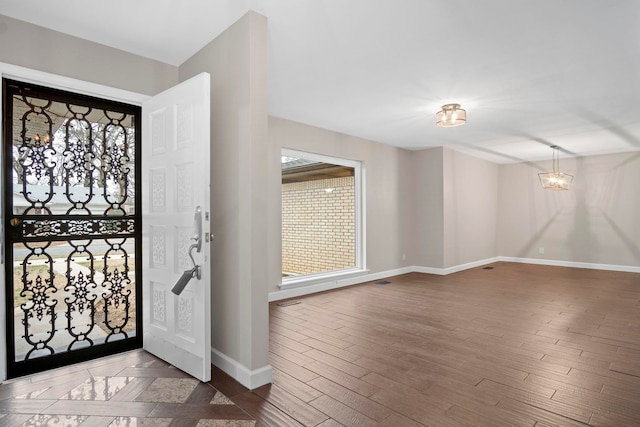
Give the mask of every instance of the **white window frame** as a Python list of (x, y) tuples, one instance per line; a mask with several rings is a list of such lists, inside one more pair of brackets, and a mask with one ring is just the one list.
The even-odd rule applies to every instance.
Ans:
[[(283, 277), (279, 287), (282, 290), (290, 289), (327, 282), (336, 282), (340, 280), (367, 274), (365, 247), (365, 217), (364, 167), (361, 161), (342, 158), (297, 150), (281, 148), (281, 156), (288, 157), (301, 158), (319, 162), (354, 168), (355, 214), (355, 266), (350, 268), (295, 276)], [(282, 267), (282, 250), (280, 263)]]

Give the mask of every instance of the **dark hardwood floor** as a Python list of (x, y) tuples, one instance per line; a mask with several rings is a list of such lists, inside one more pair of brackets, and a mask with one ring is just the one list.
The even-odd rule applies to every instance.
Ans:
[(496, 262), (488, 268), (477, 268), (443, 277), (416, 273), (386, 279), (392, 283), (384, 285), (370, 283), (295, 299), (298, 304), (271, 303), (271, 361), (274, 371), (274, 383), (251, 392), (229, 393), (231, 399), (257, 419), (260, 425), (291, 426), (538, 426), (640, 426), (640, 274)]
[(394, 426), (640, 426), (640, 274), (506, 263), (498, 263), (446, 276), (413, 273), (388, 279), (388, 284), (369, 283), (271, 304), (270, 330), (273, 384), (249, 391), (214, 367), (212, 383), (201, 385), (143, 350), (12, 381), (0, 386), (0, 426), (230, 426)]

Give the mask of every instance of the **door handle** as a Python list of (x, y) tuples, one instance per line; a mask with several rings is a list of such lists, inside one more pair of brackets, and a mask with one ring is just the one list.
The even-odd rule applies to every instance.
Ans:
[(196, 248), (198, 253), (201, 252), (202, 242), (202, 212), (200, 206), (197, 206), (195, 210), (194, 219), (195, 234), (193, 238), (195, 241)]
[(197, 265), (193, 257), (192, 253), (193, 249), (197, 248), (197, 243), (194, 243), (189, 247), (188, 252), (189, 257), (193, 264), (193, 268), (189, 270), (185, 270), (181, 276), (170, 291), (176, 295), (180, 295), (186, 286), (193, 277), (199, 280), (201, 279), (201, 266)]
[(202, 212), (200, 206), (197, 206), (194, 214), (194, 223), (195, 233), (191, 240), (195, 242), (188, 247), (188, 255), (193, 265), (193, 268), (184, 271), (183, 273), (170, 291), (176, 295), (180, 295), (186, 286), (190, 281), (194, 277), (199, 280), (201, 279), (201, 267), (196, 262), (192, 253), (194, 249), (199, 253), (202, 247)]

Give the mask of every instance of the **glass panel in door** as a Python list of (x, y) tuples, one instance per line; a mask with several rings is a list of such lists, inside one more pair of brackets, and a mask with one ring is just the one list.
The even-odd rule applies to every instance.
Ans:
[(138, 107), (4, 79), (4, 203), (6, 269), (8, 377), (14, 377), (141, 346), (139, 283), (140, 269), (136, 267), (140, 245), (139, 168), (136, 154), (140, 145), (140, 111)]

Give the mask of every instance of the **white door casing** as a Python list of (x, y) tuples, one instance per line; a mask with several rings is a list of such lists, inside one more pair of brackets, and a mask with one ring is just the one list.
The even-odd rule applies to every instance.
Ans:
[[(143, 243), (142, 247), (143, 265), (143, 346), (148, 351), (204, 382), (211, 379), (210, 247), (209, 242), (210, 181), (209, 164), (210, 142), (210, 77), (208, 73), (202, 73), (148, 100), (143, 103), (142, 168)], [(201, 243), (201, 252), (191, 251), (195, 262), (200, 268), (200, 279), (193, 277), (178, 296), (170, 291), (186, 270), (193, 269), (193, 264), (188, 254), (197, 232)], [(202, 212), (201, 228), (195, 226), (194, 213), (199, 206)]]

